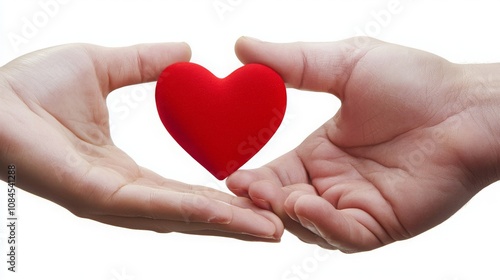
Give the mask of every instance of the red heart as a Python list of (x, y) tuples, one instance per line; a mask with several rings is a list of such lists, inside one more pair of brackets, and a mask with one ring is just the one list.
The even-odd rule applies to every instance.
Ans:
[(156, 85), (156, 102), (159, 115), (162, 122), (167, 130), (181, 147), (218, 179), (222, 180), (238, 169), (258, 152), (269, 140), (281, 124), (286, 108), (286, 89), (282, 78), (273, 70), (263, 65), (257, 64), (248, 64), (236, 70), (224, 79), (219, 79), (206, 69), (199, 65), (193, 63), (181, 62), (169, 66), (161, 74)]

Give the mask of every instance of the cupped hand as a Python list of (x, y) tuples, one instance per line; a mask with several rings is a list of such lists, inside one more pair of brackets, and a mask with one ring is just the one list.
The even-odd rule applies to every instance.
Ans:
[(282, 218), (287, 229), (305, 242), (317, 244), (325, 248), (354, 252), (369, 250), (400, 240), (412, 237), (444, 221), (460, 208), (481, 189), (498, 178), (498, 134), (491, 131), (495, 121), (490, 123), (482, 112), (485, 106), (490, 106), (490, 111), (498, 113), (498, 97), (494, 108), (489, 92), (481, 92), (481, 79), (474, 79), (481, 72), (480, 68), (454, 64), (429, 53), (368, 38), (357, 38), (331, 43), (305, 43), (273, 44), (243, 37), (236, 43), (236, 53), (243, 63), (260, 63), (270, 66), (281, 75), (289, 87), (335, 94), (341, 101), (341, 106), (335, 116), (312, 134), (295, 149), (259, 169), (236, 172), (228, 178), (227, 185), (237, 195), (250, 198), (262, 208), (272, 210)]
[(166, 179), (143, 167), (139, 166), (129, 156), (114, 145), (110, 136), (106, 97), (112, 90), (125, 86), (155, 80), (163, 69), (171, 63), (189, 60), (191, 53), (188, 45), (181, 43), (147, 44), (121, 48), (106, 48), (94, 45), (76, 44), (60, 46), (38, 51), (19, 58), (0, 68), (0, 146), (0, 165), (15, 164), (18, 173), (17, 182), (18, 186), (30, 192), (58, 203), (78, 216), (117, 226), (158, 231), (224, 236), (248, 240), (261, 240), (274, 241), (279, 239), (283, 230), (282, 222), (272, 213), (254, 206), (249, 199), (236, 197), (210, 188), (190, 185)]

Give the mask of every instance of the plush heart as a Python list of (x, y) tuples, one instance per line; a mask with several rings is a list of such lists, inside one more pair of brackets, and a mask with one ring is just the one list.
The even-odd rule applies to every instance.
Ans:
[(206, 69), (194, 63), (182, 62), (171, 65), (164, 70), (159, 77), (156, 88), (156, 104), (160, 118), (166, 129), (181, 147), (218, 179), (222, 180), (238, 169), (258, 152), (270, 139), (281, 124), (286, 108), (286, 89), (282, 78), (273, 70), (263, 65), (257, 64), (248, 64), (236, 70), (224, 79), (219, 79)]

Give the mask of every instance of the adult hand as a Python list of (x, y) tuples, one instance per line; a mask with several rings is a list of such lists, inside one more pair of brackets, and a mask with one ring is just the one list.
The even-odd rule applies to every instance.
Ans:
[(480, 190), (499, 178), (499, 145), (500, 133), (498, 118), (500, 107), (499, 65), (456, 65), (432, 54), (367, 38), (355, 38), (335, 43), (307, 43), (273, 44), (242, 37), (236, 44), (236, 53), (243, 63), (262, 63), (276, 70), (291, 88), (332, 93), (341, 100), (341, 107), (335, 116), (312, 134), (297, 148), (259, 169), (237, 172), (228, 178), (227, 185), (236, 195), (249, 197), (262, 208), (272, 210), (282, 218), (287, 229), (306, 242), (315, 243), (325, 248), (354, 252), (373, 249), (395, 241), (410, 238), (446, 220)]
[[(136, 229), (144, 229), (162, 232), (177, 232), (234, 237), (239, 239), (276, 241), (281, 236), (283, 229), (281, 221), (272, 213), (254, 206), (249, 199), (243, 199), (205, 187), (189, 185), (166, 179), (138, 165), (126, 154), (114, 145), (110, 137), (108, 113), (105, 97), (113, 90), (128, 85), (156, 80), (163, 69), (171, 63), (190, 60), (190, 47), (182, 43), (161, 44), (147, 44), (121, 48), (108, 48), (83, 44), (64, 45), (35, 52), (19, 58), (0, 68), (0, 166), (15, 164), (18, 171), (17, 185), (30, 192), (58, 203), (78, 216), (93, 219), (107, 224)], [(0, 179), (6, 179), (3, 172)]]

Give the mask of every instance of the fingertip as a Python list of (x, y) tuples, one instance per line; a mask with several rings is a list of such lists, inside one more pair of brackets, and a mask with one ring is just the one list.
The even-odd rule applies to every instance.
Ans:
[(284, 230), (281, 231), (281, 234), (276, 224), (271, 221), (266, 219), (267, 220), (266, 225), (261, 227), (262, 233), (261, 233), (258, 235), (257, 236), (269, 239), (276, 240), (278, 239), (279, 240)]
[[(162, 69), (167, 66), (173, 63), (178, 62), (186, 62), (190, 60), (192, 55), (192, 51), (190, 45), (186, 42), (173, 42), (169, 43), (150, 44), (152, 53), (153, 56), (155, 50), (156, 54), (157, 63), (162, 63)], [(157, 47), (160, 49), (156, 50), (153, 48)]]
[(261, 181), (268, 181), (279, 186), (280, 182), (275, 173), (271, 169), (266, 167), (261, 168), (248, 170), (239, 170), (230, 175), (226, 180), (226, 185), (231, 191), (237, 195), (242, 194), (247, 194), (251, 184)]
[(316, 195), (304, 194), (301, 195), (299, 192), (295, 192), (295, 194), (290, 196), (290, 202), (288, 202), (290, 207), (293, 207), (293, 213), (298, 216), (301, 216), (306, 218), (311, 219), (322, 214), (325, 210), (325, 208), (333, 207), (326, 202), (323, 198)]
[(285, 201), (284, 205), (284, 209), (287, 215), (293, 220), (297, 222), (300, 222), (298, 217), (295, 211), (295, 206), (296, 202), (303, 194), (303, 193), (296, 191), (297, 192), (292, 192), (287, 198)]
[(242, 209), (239, 211), (235, 211), (233, 219), (229, 226), (233, 228), (234, 230), (239, 229), (240, 231), (250, 235), (256, 236), (261, 238), (270, 239), (274, 240), (279, 239), (284, 229), (279, 219), (269, 219), (269, 217), (250, 209)]
[(363, 241), (359, 238), (354, 237), (355, 234), (348, 222), (337, 209), (322, 197), (310, 195), (305, 195), (296, 200), (294, 206), (294, 210), (301, 224), (319, 236), (320, 236), (330, 245), (344, 252), (347, 252), (358, 246), (356, 243), (362, 243)]
[(284, 187), (289, 190), (290, 193), (285, 202), (284, 207), (287, 214), (295, 221), (299, 222), (298, 218), (295, 212), (295, 205), (298, 200), (303, 197), (309, 196), (316, 197), (318, 196), (317, 190), (313, 186), (309, 184), (304, 184), (295, 184)]
[[(279, 240), (284, 231), (284, 225), (280, 218), (276, 214), (271, 211), (264, 209), (255, 204), (255, 202), (247, 198), (237, 197), (231, 201), (232, 206), (238, 207), (242, 209), (247, 209), (252, 211), (258, 216), (266, 218), (270, 222), (275, 225), (275, 231), (273, 231), (273, 234), (266, 237), (275, 240)], [(252, 219), (246, 219), (250, 221)]]
[(251, 198), (254, 204), (261, 208), (271, 211), (274, 209), (270, 201), (275, 201), (280, 195), (279, 191), (274, 187), (270, 181), (259, 181), (251, 184), (248, 190), (249, 197)]
[(306, 228), (313, 233), (318, 236), (321, 236), (321, 234), (318, 230), (315, 224), (309, 219), (303, 216), (299, 216), (301, 215), (297, 216), (299, 221), (302, 226)]
[(248, 197), (248, 191), (249, 185), (253, 182), (254, 178), (254, 175), (252, 171), (248, 170), (238, 170), (229, 176), (226, 180), (226, 184), (229, 190), (238, 196), (243, 196)]
[(192, 56), (192, 51), (190, 45), (186, 42), (179, 42), (175, 43), (172, 43), (177, 45), (179, 49), (180, 53), (180, 55), (179, 56), (182, 61), (190, 61), (190, 60)]
[(233, 173), (227, 178), (226, 183), (234, 185), (247, 185), (251, 183), (255, 176), (254, 177), (254, 172), (251, 170), (238, 170)]
[(235, 43), (234, 50), (237, 57), (243, 64), (247, 64), (246, 63), (243, 58), (244, 58), (244, 54), (245, 42), (247, 39), (243, 36), (237, 39)]
[(257, 38), (249, 36), (242, 36), (237, 40), (248, 40), (252, 42), (263, 42), (263, 41)]
[(235, 53), (237, 57), (241, 62), (245, 64), (249, 63), (254, 62), (255, 57), (254, 56), (256, 44), (263, 41), (250, 37), (246, 36), (241, 36), (243, 37), (238, 38), (235, 44)]
[(287, 214), (295, 216), (295, 220), (301, 223), (303, 219), (316, 223), (317, 222), (326, 221), (331, 218), (332, 211), (335, 211), (334, 207), (321, 197), (316, 195), (306, 194), (300, 194), (299, 192), (295, 192), (292, 196), (291, 194), (286, 204)]

